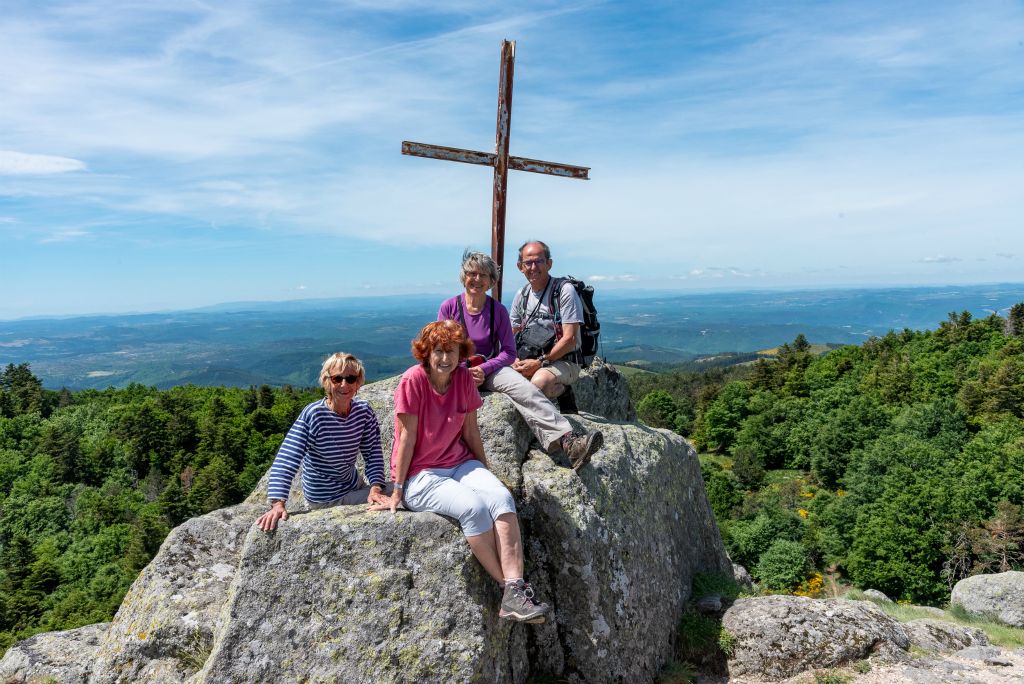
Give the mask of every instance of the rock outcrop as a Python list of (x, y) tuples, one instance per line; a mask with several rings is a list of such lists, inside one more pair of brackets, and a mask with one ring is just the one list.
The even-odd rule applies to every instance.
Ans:
[(757, 675), (775, 679), (783, 679), (811, 669), (837, 667), (874, 655), (895, 660), (903, 658), (910, 645), (910, 640), (900, 624), (869, 602), (838, 599), (823, 600), (792, 596), (768, 596), (738, 599), (724, 614), (721, 625), (733, 636), (733, 653), (727, 664), (730, 675), (743, 676)]
[[(504, 395), (488, 395), (478, 417), (491, 466), (516, 494), (523, 526), (528, 576), (542, 598), (553, 605), (552, 620), (541, 626), (513, 624), (496, 618), (500, 591), (472, 557), (456, 522), (431, 514), (366, 512), (361, 505), (294, 514), (273, 534), (265, 534), (252, 524), (265, 505), (265, 484), (243, 504), (197, 518), (174, 530), (130, 591), (111, 625), (39, 636), (16, 645), (0, 663), (0, 680), (20, 682), (41, 674), (63, 682), (313, 682), (522, 681), (539, 674), (586, 682), (653, 681), (670, 654), (675, 631), (696, 572), (732, 573), (705, 494), (696, 455), (685, 441), (671, 433), (623, 422), (633, 415), (620, 375), (600, 365), (580, 385), (577, 401), (583, 413), (569, 418), (576, 427), (603, 429), (606, 444), (578, 474), (531, 444), (530, 432)], [(366, 386), (361, 393), (379, 413), (387, 455), (392, 440), (392, 380)], [(613, 415), (603, 417), (586, 412), (595, 405)], [(289, 500), (289, 509), (301, 508), (300, 494)], [(56, 655), (74, 648), (74, 658)]]
[(947, 621), (927, 618), (909, 621), (901, 625), (907, 634), (912, 644), (926, 651), (935, 652), (948, 652), (957, 651), (972, 646), (989, 646), (990, 642), (985, 632), (980, 629), (953, 624)]
[(962, 608), (970, 614), (989, 617), (1011, 626), (1024, 628), (1024, 572), (1011, 571), (1001, 573), (968, 577), (960, 581), (954, 586), (951, 596), (951, 604)]
[(10, 648), (0, 663), (0, 677), (5, 682), (27, 682), (33, 684), (59, 677), (60, 684), (87, 684), (93, 663), (93, 659), (111, 623), (100, 623), (65, 631), (40, 634), (19, 642)]

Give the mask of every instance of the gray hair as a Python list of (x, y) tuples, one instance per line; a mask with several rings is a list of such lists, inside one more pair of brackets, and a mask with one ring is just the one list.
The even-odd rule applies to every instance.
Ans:
[(541, 240), (531, 239), (523, 243), (518, 250), (518, 261), (521, 262), (523, 251), (529, 244), (537, 244), (541, 246), (546, 260), (551, 260), (551, 252), (549, 246)]
[(500, 268), (489, 255), (479, 252), (466, 249), (462, 256), (462, 263), (460, 275), (460, 281), (464, 286), (466, 282), (466, 275), (469, 271), (473, 270), (486, 273), (493, 284), (497, 282), (500, 272)]

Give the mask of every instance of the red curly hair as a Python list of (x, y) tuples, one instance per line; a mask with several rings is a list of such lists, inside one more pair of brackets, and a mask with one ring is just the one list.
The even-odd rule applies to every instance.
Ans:
[(474, 353), (474, 343), (467, 337), (461, 324), (452, 320), (445, 320), (430, 323), (426, 325), (412, 342), (412, 355), (426, 367), (432, 350), (439, 346), (445, 349), (458, 346), (460, 362)]

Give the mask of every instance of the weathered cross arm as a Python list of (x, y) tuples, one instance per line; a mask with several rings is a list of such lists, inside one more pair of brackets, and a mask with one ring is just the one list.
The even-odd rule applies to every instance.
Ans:
[[(497, 159), (497, 154), (407, 141), (403, 141), (401, 152), (405, 155), (444, 160), (494, 167)], [(588, 180), (590, 167), (585, 167), (518, 157), (508, 156), (508, 169), (579, 179)]]

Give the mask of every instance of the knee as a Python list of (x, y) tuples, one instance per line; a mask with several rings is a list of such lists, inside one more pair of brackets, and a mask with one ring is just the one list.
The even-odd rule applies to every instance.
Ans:
[(544, 373), (541, 377), (538, 378), (539, 373), (534, 376), (533, 382), (548, 399), (556, 399), (564, 390), (563, 386), (555, 377), (548, 373)]
[(473, 497), (466, 507), (460, 512), (459, 519), (460, 525), (465, 536), (474, 536), (486, 533), (493, 527), (493, 519), (491, 511), (486, 502), (478, 497)]
[(556, 383), (553, 375), (545, 370), (539, 370), (531, 377), (531, 382), (543, 392), (547, 393), (546, 389)]
[(496, 520), (501, 516), (510, 514), (516, 516), (516, 507), (514, 499), (511, 493), (508, 489), (503, 487), (501, 491), (495, 493), (490, 497), (489, 504), (489, 513), (492, 519)]

